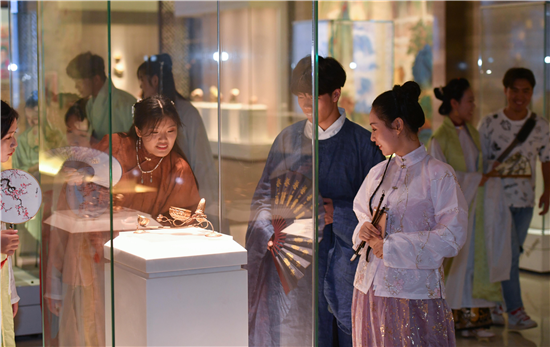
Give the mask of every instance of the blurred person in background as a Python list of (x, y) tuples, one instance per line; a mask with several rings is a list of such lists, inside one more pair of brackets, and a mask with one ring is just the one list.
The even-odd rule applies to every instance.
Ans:
[[(505, 74), (503, 80), (504, 93), (507, 101), (506, 106), (495, 113), (488, 115), (481, 120), (479, 128), (485, 173), (492, 175), (500, 164), (514, 162), (519, 163), (527, 177), (501, 177), (504, 188), (504, 197), (511, 213), (511, 267), (509, 280), (501, 281), (505, 307), (498, 305), (492, 313), (493, 323), (504, 326), (503, 309), (508, 313), (508, 330), (522, 330), (536, 327), (537, 323), (526, 313), (522, 299), (519, 275), (519, 260), (535, 208), (536, 160), (538, 156), (542, 164), (542, 172), (544, 184), (544, 190), (538, 202), (538, 207), (542, 209), (539, 215), (544, 215), (549, 211), (550, 197), (550, 128), (547, 120), (533, 113), (529, 108), (536, 82), (533, 72), (527, 68), (516, 67), (508, 70)], [(515, 142), (521, 132), (524, 141)], [(514, 173), (518, 165), (513, 165), (510, 173)]]
[[(451, 264), (445, 267), (447, 295), (446, 299), (453, 311), (456, 330), (461, 330), (462, 337), (474, 337), (482, 339), (492, 338), (495, 334), (487, 329), (492, 325), (491, 310), (502, 298), (499, 279), (495, 280), (490, 272), (487, 256), (492, 254), (490, 245), (486, 243), (484, 219), (484, 201), (485, 191), (483, 187), (488, 178), (483, 173), (481, 146), (479, 133), (472, 124), (475, 106), (474, 94), (468, 81), (463, 78), (450, 80), (446, 86), (434, 89), (435, 96), (442, 101), (439, 112), (444, 118), (443, 123), (435, 132), (431, 139), (428, 149), (431, 156), (452, 166), (463, 193), (469, 206), (468, 233), (465, 245), (456, 257), (447, 260)], [(495, 274), (500, 275), (507, 272), (493, 267)], [(491, 201), (493, 208), (497, 208), (499, 201)], [(498, 221), (489, 219), (489, 223)], [(507, 208), (503, 208), (504, 214)]]
[[(115, 87), (111, 81), (107, 81), (107, 77), (105, 73), (105, 66), (103, 58), (90, 52), (86, 52), (79, 55), (70, 61), (66, 69), (67, 75), (73, 79), (76, 88), (82, 98), (88, 99), (86, 106), (86, 113), (91, 124), (92, 130), (92, 136), (98, 141), (109, 133), (109, 120), (111, 115), (112, 133), (125, 132), (131, 128), (132, 124), (132, 106), (136, 101), (135, 97), (128, 93)], [(109, 102), (109, 85), (111, 90), (111, 97), (112, 109)]]

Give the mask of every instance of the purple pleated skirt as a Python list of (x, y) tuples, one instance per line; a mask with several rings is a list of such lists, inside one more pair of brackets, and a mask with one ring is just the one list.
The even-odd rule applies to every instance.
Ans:
[(371, 287), (366, 295), (355, 288), (353, 297), (352, 314), (352, 334), (354, 347), (432, 346), (456, 346), (455, 333), (452, 311), (444, 299), (407, 299), (383, 297), (376, 297)]

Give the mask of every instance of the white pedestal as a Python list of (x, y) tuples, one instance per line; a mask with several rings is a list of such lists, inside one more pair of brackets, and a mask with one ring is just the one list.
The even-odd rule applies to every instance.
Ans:
[[(115, 342), (116, 346), (247, 346), (248, 340), (247, 273), (241, 266), (247, 261), (246, 250), (227, 235), (216, 238), (206, 238), (202, 229), (170, 229), (141, 234), (121, 233), (114, 241), (114, 272)], [(110, 304), (110, 264), (106, 264), (106, 334), (108, 345), (111, 339)], [(105, 247), (105, 257), (110, 260), (110, 242)]]
[(524, 250), (523, 254), (520, 257), (520, 263), (519, 265), (521, 269), (543, 273), (550, 272), (550, 235), (548, 231), (543, 235), (541, 229), (529, 229), (526, 239), (523, 246)]

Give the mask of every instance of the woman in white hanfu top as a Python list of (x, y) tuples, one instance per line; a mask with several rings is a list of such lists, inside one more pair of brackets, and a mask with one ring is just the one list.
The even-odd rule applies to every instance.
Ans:
[[(418, 102), (420, 87), (414, 82), (408, 82), (401, 86), (397, 86), (377, 97), (373, 103), (370, 119), (372, 130), (372, 139), (386, 156), (395, 153), (395, 157), (372, 168), (355, 198), (354, 209), (359, 222), (353, 236), (353, 242), (356, 249), (363, 240), (373, 249), (369, 252), (363, 247), (354, 282), (355, 289), (352, 310), (352, 321), (354, 346), (456, 346), (452, 313), (445, 299), (443, 260), (456, 255), (465, 242), (468, 222), (468, 206), (458, 184), (452, 167), (430, 156), (418, 138), (418, 130), (424, 123), (424, 114)], [(384, 199), (381, 206), (387, 208), (387, 222), (385, 231), (372, 225), (373, 209), (380, 201), (383, 193)]]

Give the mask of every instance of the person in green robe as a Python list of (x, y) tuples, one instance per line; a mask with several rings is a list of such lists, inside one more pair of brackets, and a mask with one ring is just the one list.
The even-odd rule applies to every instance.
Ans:
[(469, 83), (466, 79), (461, 78), (452, 80), (444, 87), (434, 89), (435, 96), (443, 102), (438, 112), (445, 117), (443, 123), (435, 132), (429, 143), (429, 153), (435, 158), (449, 164), (455, 169), (460, 186), (469, 205), (469, 222), (467, 240), (465, 245), (455, 258), (449, 261), (446, 267), (447, 279), (447, 301), (453, 310), (456, 330), (461, 330), (462, 337), (475, 337), (479, 339), (487, 339), (495, 336), (488, 328), (492, 325), (490, 309), (501, 299), (499, 282), (491, 283), (490, 281), (484, 232), (484, 186), (487, 179), (483, 174), (482, 155), (479, 134), (471, 123), (475, 106), (473, 93)]
[(28, 172), (36, 176), (38, 170), (39, 148), (38, 106), (38, 94), (36, 91), (26, 100), (25, 109), (25, 114), (27, 125), (26, 129), (17, 137), (19, 147), (12, 157), (12, 164), (14, 168), (20, 169)]
[[(108, 82), (105, 72), (105, 66), (103, 58), (90, 52), (86, 52), (75, 57), (68, 65), (66, 69), (67, 75), (73, 79), (77, 90), (82, 98), (89, 98), (86, 105), (86, 112), (92, 128), (92, 136), (98, 141), (102, 139), (105, 135), (109, 134), (109, 121), (111, 118), (111, 133), (126, 132), (130, 129), (133, 123), (132, 114), (132, 106), (136, 103), (136, 98), (129, 93), (115, 87), (110, 80)], [(111, 92), (111, 109), (109, 99), (109, 85)]]

